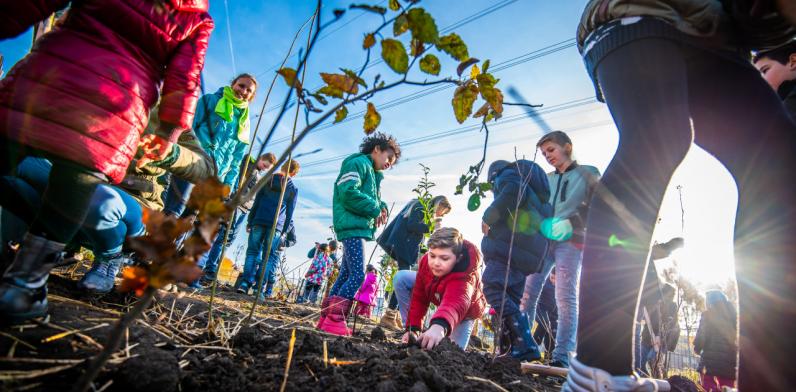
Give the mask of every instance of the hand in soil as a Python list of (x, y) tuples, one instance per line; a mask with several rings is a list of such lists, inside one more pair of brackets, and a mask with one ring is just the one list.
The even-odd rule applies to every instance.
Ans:
[(421, 334), (418, 338), (421, 347), (426, 350), (430, 350), (439, 344), (445, 337), (445, 332), (444, 328), (436, 324), (434, 324)]

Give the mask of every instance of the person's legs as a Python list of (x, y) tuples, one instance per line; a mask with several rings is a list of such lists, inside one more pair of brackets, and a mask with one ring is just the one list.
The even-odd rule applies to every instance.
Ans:
[(2, 212), (2, 221), (0, 225), (2, 232), (2, 244), (6, 244), (8, 241), (21, 242), (38, 210), (41, 208), (42, 196), (46, 187), (52, 166), (51, 162), (43, 158), (30, 156), (22, 160), (14, 171), (16, 175), (0, 176), (0, 203), (3, 207)]
[(194, 185), (187, 181), (172, 175), (169, 185), (164, 197), (164, 206), (163, 213), (170, 214), (179, 217), (183, 214), (184, 211)]
[[(276, 281), (276, 275), (277, 269), (280, 263), (280, 257), (281, 253), (279, 249), (281, 242), (281, 233), (277, 230), (272, 239), (270, 247), (270, 255), (263, 254), (263, 259), (267, 259), (264, 282), (265, 282), (265, 289), (263, 294), (267, 299), (272, 295), (272, 291)], [(264, 247), (264, 252), (267, 251), (268, 246), (267, 243)]]
[(393, 297), (396, 298), (403, 322), (403, 326), (405, 327), (408, 320), (409, 306), (411, 302), (412, 290), (415, 284), (417, 272), (409, 270), (401, 270), (396, 273), (393, 279), (393, 283), (394, 293)]
[(796, 127), (789, 118), (777, 96), (754, 69), (729, 62), (707, 61), (693, 64), (694, 81), (690, 90), (696, 143), (715, 156), (731, 173), (738, 187), (739, 206), (737, 211), (734, 234), (736, 271), (739, 301), (739, 333), (740, 355), (738, 390), (794, 390), (796, 386), (791, 375), (792, 360), (796, 355), (795, 334), (782, 326), (796, 325), (796, 266), (794, 259), (796, 249), (796, 181), (792, 181), (796, 158)]
[(338, 278), (333, 287), (330, 296), (340, 296), (349, 300), (353, 299), (357, 291), (364, 280), (364, 242), (363, 238), (350, 238), (342, 241), (344, 248), (344, 258)]
[[(204, 278), (210, 280), (214, 279), (217, 273), (221, 260), (221, 255), (224, 244), (224, 240), (226, 231), (226, 224), (221, 225), (216, 238), (209, 252), (201, 258), (199, 266), (204, 269)], [(238, 209), (234, 214), (230, 232), (226, 240), (227, 248), (234, 242), (238, 231), (243, 225), (247, 215), (246, 213)]]
[(91, 205), (81, 232), (90, 240), (95, 257), (91, 270), (86, 273), (78, 286), (84, 289), (100, 293), (108, 293), (113, 287), (115, 277), (124, 262), (124, 258), (121, 253), (126, 236), (139, 236), (144, 234), (145, 230), (142, 220), (143, 211), (139, 203), (131, 196), (119, 188), (108, 185), (100, 185), (92, 196)]
[(556, 269), (556, 282), (555, 289), (558, 317), (555, 348), (552, 355), (553, 360), (564, 365), (569, 365), (568, 354), (576, 349), (576, 339), (578, 320), (578, 291), (580, 279), (582, 252), (571, 243), (566, 242), (557, 244), (555, 249)]
[(545, 284), (555, 264), (555, 258), (549, 258), (544, 264), (541, 271), (539, 273), (528, 275), (526, 278), (524, 293), (523, 295), (528, 297), (525, 312), (529, 320), (535, 320), (539, 300)]
[(259, 225), (252, 225), (249, 235), (248, 244), (246, 252), (246, 257), (239, 291), (247, 292), (252, 285), (256, 278), (255, 274), (257, 267), (261, 262), (260, 258), (261, 258), (264, 239), (266, 234), (266, 227)]
[(525, 275), (513, 269), (509, 269), (508, 274), (508, 284), (504, 293), (504, 285), (507, 269), (506, 264), (496, 261), (487, 260), (486, 264), (482, 277), (483, 287), (483, 291), (488, 303), (500, 314), (501, 307), (503, 307), (503, 317), (513, 315), (520, 312), (519, 306), (524, 289)]
[(582, 311), (579, 315), (577, 340), (578, 361), (590, 366), (595, 366), (615, 375), (630, 375), (633, 370), (633, 331), (638, 295), (660, 204), (672, 174), (689, 149), (692, 137), (688, 108), (686, 69), (681, 48), (675, 43), (660, 39), (645, 39), (627, 44), (606, 56), (598, 67), (597, 72), (605, 98), (620, 135), (618, 149), (595, 192), (589, 212), (586, 244), (583, 260), (580, 300)]
[(469, 318), (461, 321), (450, 333), (449, 338), (463, 350), (466, 349), (470, 339), (475, 320)]

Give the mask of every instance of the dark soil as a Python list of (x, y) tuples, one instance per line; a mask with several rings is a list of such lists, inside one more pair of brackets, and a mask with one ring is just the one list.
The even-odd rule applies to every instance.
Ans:
[[(561, 389), (554, 379), (521, 374), (519, 362), (508, 358), (499, 358), (495, 361), (483, 350), (480, 341), (474, 341), (467, 353), (448, 340), (433, 350), (427, 351), (401, 344), (392, 331), (385, 331), (368, 321), (358, 320), (356, 336), (348, 338), (338, 337), (319, 332), (313, 328), (318, 308), (270, 301), (257, 309), (254, 327), (243, 326), (228, 340), (207, 334), (207, 293), (164, 293), (146, 313), (144, 322), (136, 323), (130, 328), (129, 337), (95, 382), (96, 389), (110, 382), (108, 390), (167, 391), (278, 391), (283, 381), (292, 328), (296, 328), (296, 338), (286, 391), (448, 391), (459, 390), (479, 391), (498, 390), (492, 384), (468, 377), (488, 379), (511, 391), (544, 391)], [(51, 296), (49, 324), (30, 323), (20, 327), (0, 327), (0, 358), (0, 374), (24, 370), (18, 380), (0, 381), (0, 390), (66, 391), (85, 370), (86, 362), (70, 363), (71, 367), (57, 370), (64, 363), (32, 363), (44, 359), (86, 359), (96, 354), (119, 315), (135, 302), (135, 297), (114, 293), (101, 298), (82, 296), (75, 288), (74, 279), (54, 275), (49, 284)], [(222, 288), (218, 293), (215, 315), (223, 319), (227, 331), (232, 331), (250, 310), (250, 298)], [(324, 364), (323, 353), (324, 340), (328, 349), (328, 358), (351, 363), (338, 365)], [(82, 331), (46, 343), (42, 340), (64, 331)], [(57, 369), (52, 373), (40, 376), (32, 371)], [(108, 326), (85, 330), (103, 324)], [(16, 342), (9, 335), (25, 343)]]

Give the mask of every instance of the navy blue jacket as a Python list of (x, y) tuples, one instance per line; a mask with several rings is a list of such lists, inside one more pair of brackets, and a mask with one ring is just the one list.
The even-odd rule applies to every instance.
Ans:
[(391, 257), (397, 261), (400, 269), (408, 269), (415, 264), (418, 258), (420, 245), (423, 239), (423, 235), (429, 232), (429, 226), (424, 222), (422, 205), (415, 199), (406, 205), (400, 213), (395, 218), (384, 230), (382, 234), (377, 238), (377, 242)]
[[(285, 178), (283, 174), (277, 172), (265, 186), (258, 191), (248, 219), (248, 226), (255, 225), (260, 225), (269, 227), (273, 224), (282, 184)], [(292, 217), (296, 206), (298, 195), (298, 190), (290, 178), (287, 178), (287, 185), (282, 205), (280, 211), (276, 229), (281, 232), (289, 231), (293, 227)]]
[(541, 222), (544, 218), (552, 217), (553, 211), (552, 207), (547, 201), (551, 195), (547, 176), (540, 166), (528, 160), (521, 160), (510, 163), (498, 170), (493, 183), (494, 200), (484, 213), (483, 222), (490, 226), (489, 234), (482, 239), (481, 249), (486, 261), (507, 263), (512, 235), (513, 217), (520, 190), (523, 196), (520, 205), (511, 255), (511, 268), (528, 275), (540, 271), (545, 258), (551, 256), (550, 241), (543, 236), (539, 230)]

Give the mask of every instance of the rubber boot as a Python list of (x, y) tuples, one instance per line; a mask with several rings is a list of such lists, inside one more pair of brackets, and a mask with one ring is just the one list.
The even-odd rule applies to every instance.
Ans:
[(46, 283), (51, 269), (62, 262), (65, 244), (52, 241), (27, 233), (23, 239), (22, 246), (0, 282), (0, 319), (4, 323), (16, 324), (29, 319), (47, 316), (47, 290)]
[(316, 326), (317, 329), (322, 329), (322, 327), (326, 319), (326, 317), (328, 313), (329, 301), (330, 297), (328, 296), (323, 299), (321, 306), (320, 316), (318, 322)]
[(508, 328), (510, 332), (511, 342), (511, 356), (522, 361), (536, 361), (542, 358), (540, 351), (531, 334), (528, 318), (522, 312), (504, 317), (504, 328)]
[(103, 257), (96, 257), (91, 269), (86, 273), (78, 284), (78, 287), (91, 293), (100, 294), (104, 294), (110, 292), (114, 286), (116, 276), (127, 258), (123, 254), (119, 253), (114, 255)]
[(347, 326), (346, 320), (352, 305), (352, 300), (338, 296), (333, 296), (329, 298), (329, 309), (325, 320), (320, 329), (328, 333), (341, 336), (351, 336), (351, 331)]

